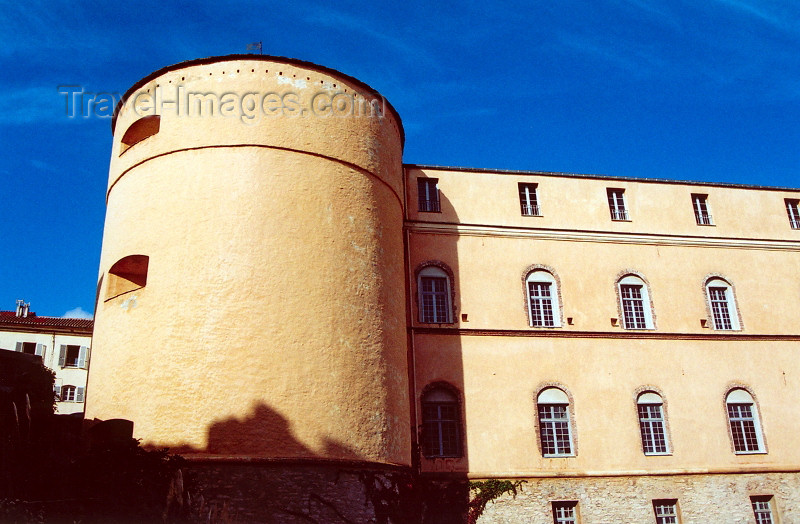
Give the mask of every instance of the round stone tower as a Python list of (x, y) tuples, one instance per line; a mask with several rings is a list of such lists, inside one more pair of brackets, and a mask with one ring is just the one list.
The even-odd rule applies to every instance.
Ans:
[(238, 55), (197, 60), (166, 67), (142, 79), (125, 94), (113, 123), (114, 135), (86, 411), (87, 419), (126, 419), (134, 422), (134, 435), (145, 445), (168, 446), (198, 460), (294, 461), (409, 466), (411, 461), (405, 305), (402, 190), (402, 125), (393, 107), (368, 85), (331, 69), (291, 59), (254, 55)]

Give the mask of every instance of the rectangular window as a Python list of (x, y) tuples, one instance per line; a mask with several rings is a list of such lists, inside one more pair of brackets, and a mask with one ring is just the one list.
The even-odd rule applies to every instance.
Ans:
[(638, 285), (630, 285), (622, 284), (620, 288), (622, 298), (624, 327), (627, 329), (645, 329), (648, 327), (645, 313), (644, 299), (642, 293), (642, 286)]
[(420, 278), (421, 286), (421, 322), (426, 323), (449, 323), (448, 306), (448, 299), (447, 294), (448, 290), (447, 279), (444, 277), (423, 277)]
[(64, 367), (78, 367), (79, 358), (80, 354), (80, 346), (74, 345), (68, 345), (66, 352)]
[(735, 452), (747, 452), (760, 451), (759, 440), (754, 417), (752, 412), (753, 404), (732, 403), (728, 403), (727, 406)]
[(677, 504), (677, 500), (654, 500), (653, 505), (657, 524), (678, 524)]
[(557, 524), (574, 524), (578, 522), (577, 517), (577, 502), (571, 501), (553, 502), (552, 504), (554, 523)]
[(528, 282), (530, 300), (531, 322), (533, 326), (540, 327), (555, 327), (555, 322), (553, 312), (553, 304), (551, 292), (551, 284), (542, 282)]
[(733, 324), (731, 318), (729, 304), (727, 297), (727, 288), (721, 287), (709, 287), (709, 294), (715, 329), (722, 330), (729, 330), (733, 329)]
[(625, 204), (624, 195), (624, 189), (608, 188), (607, 193), (611, 219), (617, 221), (626, 221), (630, 220)]
[(665, 426), (661, 404), (638, 404), (639, 419), (644, 453), (649, 455), (652, 454), (666, 454), (668, 451), (666, 437)]
[(424, 447), (426, 456), (433, 457), (451, 457), (460, 456), (459, 446), (458, 415), (458, 407), (456, 403), (436, 402), (423, 402), (424, 438)]
[(562, 404), (538, 404), (542, 452), (544, 456), (560, 456), (571, 455), (572, 451), (568, 405)]
[(27, 354), (40, 356), (44, 359), (46, 348), (45, 344), (40, 344), (33, 342), (16, 342), (15, 352), (21, 352)]
[(61, 401), (68, 402), (74, 402), (75, 398), (76, 388), (73, 386), (64, 386), (61, 390)]
[(524, 216), (541, 216), (537, 195), (537, 184), (533, 183), (519, 183), (519, 195), (521, 210), (521, 214)]
[(712, 217), (710, 213), (707, 201), (708, 194), (692, 194), (692, 198), (695, 216), (698, 225), (713, 225)]
[(772, 507), (772, 496), (755, 496), (750, 498), (755, 517), (756, 524), (773, 524), (774, 522)]
[(785, 199), (786, 208), (789, 219), (790, 225), (792, 229), (800, 229), (800, 200), (796, 199)]
[(419, 211), (424, 212), (440, 212), (440, 204), (438, 186), (437, 188), (438, 179), (428, 178), (418, 178), (418, 187)]

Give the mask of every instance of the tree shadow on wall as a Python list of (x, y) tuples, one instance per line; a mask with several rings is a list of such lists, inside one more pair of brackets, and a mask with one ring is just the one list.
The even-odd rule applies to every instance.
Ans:
[(275, 410), (263, 403), (259, 403), (243, 418), (232, 416), (216, 421), (209, 426), (207, 444), (205, 449), (192, 446), (178, 446), (170, 448), (172, 452), (182, 454), (206, 454), (253, 457), (327, 459), (360, 461), (364, 459), (355, 451), (346, 445), (332, 439), (324, 439), (321, 451), (317, 452), (300, 442), (295, 435), (288, 419)]
[(344, 524), (363, 522), (389, 523), (418, 522), (416, 495), (410, 473), (401, 468), (376, 466), (345, 444), (332, 439), (323, 439), (320, 448), (315, 450), (302, 443), (295, 435), (288, 419), (267, 405), (259, 403), (244, 417), (228, 417), (212, 423), (208, 430), (208, 443), (205, 449), (189, 446), (172, 447), (170, 451), (187, 457), (213, 455), (214, 460), (191, 460), (186, 470), (186, 489), (191, 512), (211, 515), (211, 522), (327, 523)]

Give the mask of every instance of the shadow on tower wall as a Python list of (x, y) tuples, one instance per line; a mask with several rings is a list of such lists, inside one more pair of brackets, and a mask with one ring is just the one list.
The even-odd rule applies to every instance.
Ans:
[[(459, 264), (458, 235), (439, 232), (431, 233), (414, 230), (417, 223), (458, 224), (459, 220), (455, 207), (449, 199), (447, 184), (439, 184), (440, 212), (421, 212), (415, 215), (412, 211), (418, 209), (418, 178), (429, 178), (423, 172), (412, 170), (406, 175), (406, 243), (409, 285), (409, 337), (410, 351), (414, 353), (409, 360), (413, 422), (415, 426), (414, 444), (414, 458), (417, 482), (427, 490), (421, 502), (423, 522), (442, 523), (467, 522), (470, 495), (467, 474), (469, 470), (469, 449), (467, 435), (468, 417), (461, 338), (456, 329), (462, 325), (461, 288), (461, 273)], [(456, 397), (458, 405), (458, 453), (439, 456), (430, 447), (432, 424), (426, 424), (424, 413), (424, 398), (435, 389), (443, 389)], [(421, 323), (420, 308), (419, 272), (432, 263), (447, 272), (450, 278), (453, 324), (437, 324)]]

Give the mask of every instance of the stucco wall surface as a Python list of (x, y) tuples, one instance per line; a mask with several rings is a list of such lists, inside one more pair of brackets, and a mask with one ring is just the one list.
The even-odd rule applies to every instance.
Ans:
[[(101, 283), (87, 409), (88, 418), (125, 418), (135, 421), (134, 435), (148, 445), (170, 446), (188, 454), (339, 458), (408, 464), (410, 459), (401, 201), (400, 136), (393, 118), (277, 119), (253, 125), (213, 116), (195, 118), (163, 114), (159, 133), (131, 147), (118, 158), (120, 135), (132, 117), (122, 112), (117, 122), (100, 271), (103, 278), (116, 261), (133, 254), (150, 256), (146, 287), (109, 299), (105, 282)], [(202, 90), (226, 73), (224, 88), (243, 94), (259, 87), (277, 89), (287, 85), (262, 72), (271, 64), (235, 61), (168, 72), (169, 78), (185, 77), (185, 85)], [(257, 66), (263, 68), (256, 87), (243, 77)], [(283, 73), (300, 78), (300, 70), (287, 65)], [(151, 82), (167, 84), (166, 76)]]

